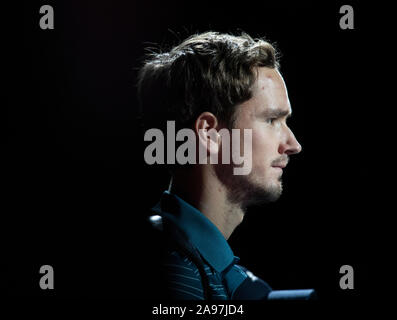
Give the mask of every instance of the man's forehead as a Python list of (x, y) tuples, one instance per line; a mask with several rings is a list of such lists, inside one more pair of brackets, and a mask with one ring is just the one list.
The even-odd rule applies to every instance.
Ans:
[(274, 91), (278, 91), (286, 93), (286, 86), (283, 78), (281, 74), (278, 69), (265, 67), (257, 68), (257, 77), (254, 86), (254, 91), (265, 90)]
[(277, 69), (265, 68), (258, 68), (258, 75), (255, 88), (253, 93), (254, 99), (258, 102), (257, 106), (260, 110), (256, 111), (271, 113), (269, 114), (285, 114), (287, 115), (292, 113), (292, 111), (286, 87), (283, 79), (280, 73)]

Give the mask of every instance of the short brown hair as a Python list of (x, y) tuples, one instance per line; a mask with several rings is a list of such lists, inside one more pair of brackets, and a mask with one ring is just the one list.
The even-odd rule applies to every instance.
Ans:
[(257, 76), (255, 71), (257, 67), (279, 68), (278, 55), (274, 46), (263, 39), (254, 39), (244, 32), (239, 36), (214, 32), (207, 32), (193, 35), (188, 38), (168, 52), (150, 53), (139, 72), (138, 81), (138, 95), (143, 113), (145, 126), (162, 128), (167, 120), (175, 120), (177, 128), (191, 127), (198, 116), (205, 111), (211, 112), (229, 127), (233, 125), (233, 117), (236, 106), (252, 97), (252, 88)]

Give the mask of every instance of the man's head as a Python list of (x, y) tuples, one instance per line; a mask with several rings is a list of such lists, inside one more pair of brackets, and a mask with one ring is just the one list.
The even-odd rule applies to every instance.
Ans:
[(159, 53), (150, 53), (148, 57), (140, 71), (138, 83), (138, 94), (142, 106), (145, 123), (148, 127), (154, 124), (153, 118), (156, 114), (156, 125), (164, 125), (165, 120), (175, 120), (178, 128), (193, 127), (196, 119), (203, 112), (208, 111), (215, 115), (218, 121), (229, 127), (233, 126), (233, 115), (238, 105), (252, 97), (253, 85), (256, 79), (256, 68), (261, 67), (277, 68), (278, 64), (275, 49), (270, 43), (259, 39), (255, 40), (246, 34), (238, 36), (213, 32), (208, 32), (200, 34), (193, 35), (167, 52)]
[[(246, 34), (239, 36), (209, 32), (190, 37), (168, 52), (150, 55), (140, 72), (138, 86), (138, 92), (143, 110), (144, 118), (147, 126), (164, 129), (167, 120), (175, 120), (177, 128), (193, 128), (198, 137), (198, 129), (252, 129), (252, 169), (249, 175), (233, 175), (234, 164), (208, 165), (226, 190), (229, 200), (244, 206), (264, 201), (274, 201), (281, 193), (281, 167), (287, 163), (289, 155), (299, 152), (301, 147), (286, 124), (286, 118), (292, 113), (285, 85), (278, 69), (277, 52), (271, 44), (261, 39), (253, 39)], [(221, 139), (215, 143), (223, 144)], [(204, 138), (204, 145), (208, 146)]]

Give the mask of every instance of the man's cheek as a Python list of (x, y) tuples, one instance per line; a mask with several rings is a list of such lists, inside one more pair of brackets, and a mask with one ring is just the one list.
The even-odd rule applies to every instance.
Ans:
[(239, 166), (233, 169), (233, 173), (236, 175), (247, 175), (251, 173), (252, 167), (252, 129), (243, 129), (242, 131), (239, 129), (232, 129), (232, 138), (233, 146), (236, 146), (236, 144), (240, 144), (240, 148), (237, 150), (233, 150), (233, 163), (237, 164), (237, 165), (241, 164), (243, 166)]

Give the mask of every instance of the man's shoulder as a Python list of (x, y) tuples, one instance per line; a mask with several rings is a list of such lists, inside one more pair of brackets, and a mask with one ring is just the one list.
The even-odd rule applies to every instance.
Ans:
[(161, 273), (160, 280), (164, 298), (172, 300), (202, 300), (204, 296), (201, 278), (198, 268), (190, 259), (179, 252), (168, 247), (163, 253), (159, 263), (159, 269)]
[(163, 231), (163, 220), (158, 216), (149, 220), (150, 227), (146, 236), (149, 242), (148, 246), (150, 254), (150, 258), (145, 262), (150, 264), (150, 269), (154, 277), (156, 277), (155, 283), (156, 291), (161, 288), (161, 292), (155, 292), (162, 298), (173, 300), (194, 300), (198, 299), (202, 300), (204, 296), (201, 276), (198, 268), (194, 262), (181, 250), (174, 238), (167, 232)]

